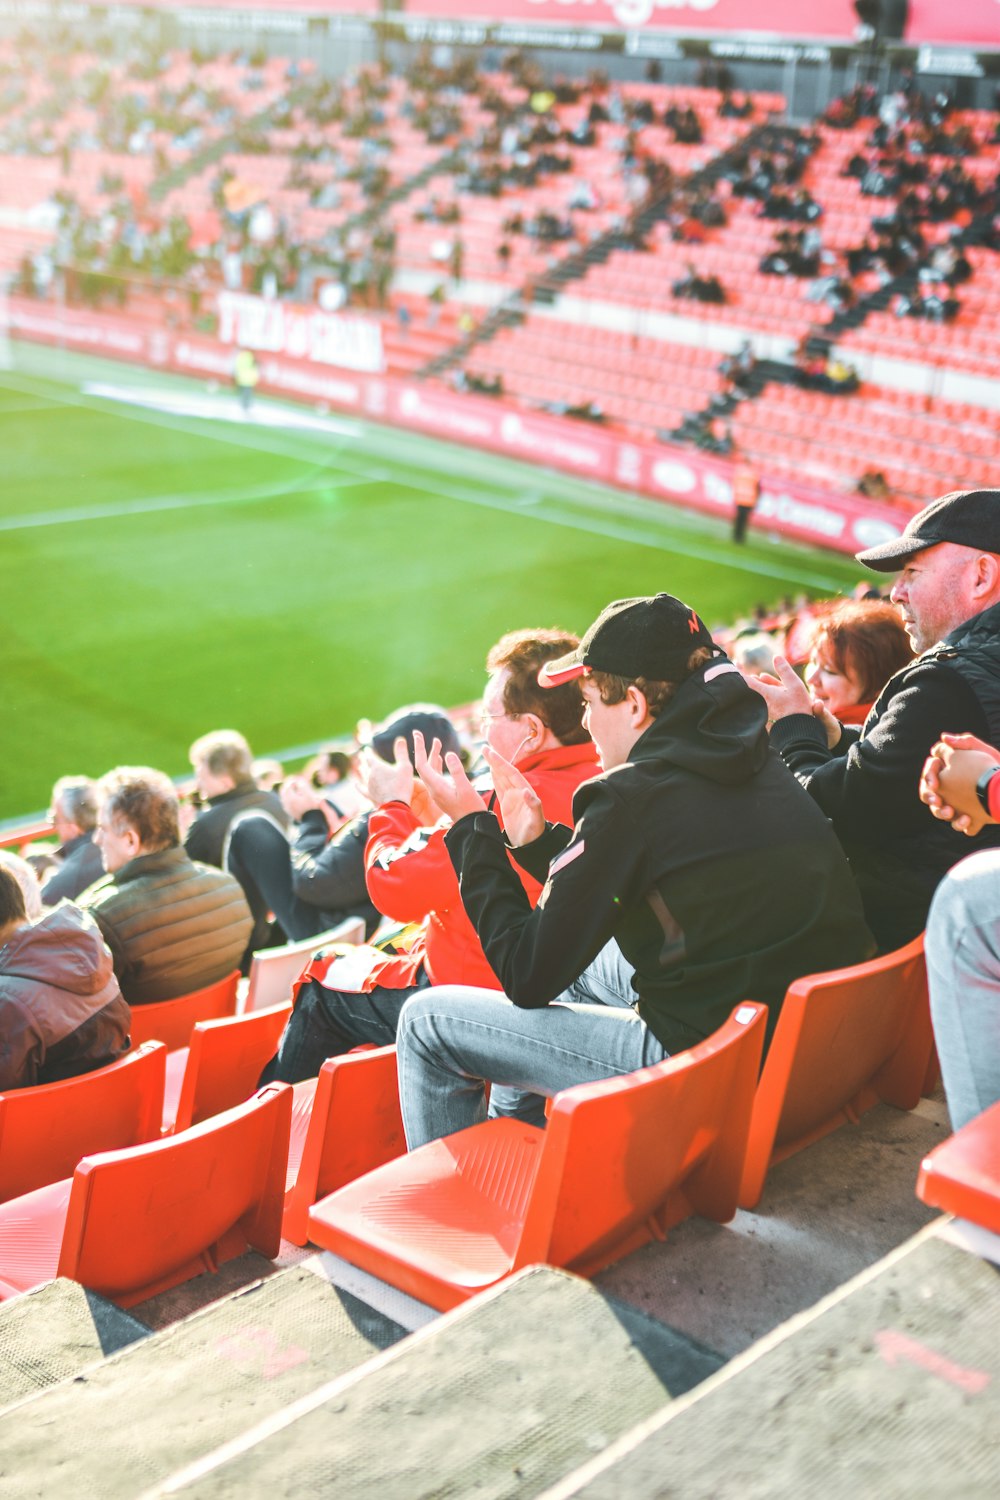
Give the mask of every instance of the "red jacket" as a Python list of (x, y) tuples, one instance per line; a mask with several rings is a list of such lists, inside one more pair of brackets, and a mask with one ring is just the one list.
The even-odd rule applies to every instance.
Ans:
[[(447, 824), (422, 829), (407, 804), (395, 802), (378, 807), (371, 815), (365, 856), (368, 891), (378, 910), (395, 921), (425, 923), (421, 936), (403, 960), (391, 960), (373, 982), (392, 986), (410, 984), (422, 962), (434, 984), (457, 983), (493, 989), (500, 987), (462, 905), (456, 874), (443, 842)], [(595, 745), (589, 741), (582, 745), (562, 746), (527, 757), (518, 766), (540, 798), (546, 819), (572, 827), (572, 797), (577, 787), (600, 771)], [(534, 906), (542, 887), (512, 861)], [(398, 979), (392, 972), (400, 965)]]

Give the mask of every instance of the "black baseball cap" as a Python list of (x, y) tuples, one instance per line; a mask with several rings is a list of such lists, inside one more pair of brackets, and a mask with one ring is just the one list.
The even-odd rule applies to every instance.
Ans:
[(900, 570), (912, 555), (944, 542), (970, 547), (982, 552), (1000, 553), (1000, 489), (953, 491), (931, 503), (909, 521), (900, 537), (856, 554), (857, 561), (874, 570), (886, 572)]
[(538, 675), (539, 686), (551, 688), (595, 670), (633, 679), (640, 677), (656, 681), (678, 681), (686, 675), (688, 659), (695, 648), (715, 646), (712, 637), (693, 609), (670, 594), (661, 593), (654, 596), (622, 599), (609, 604), (585, 634), (575, 650), (543, 666)]
[(442, 754), (452, 752), (459, 753), (461, 748), (459, 736), (443, 708), (430, 704), (413, 704), (399, 709), (374, 732), (371, 739), (371, 747), (384, 760), (391, 764), (394, 759), (394, 742), (399, 736), (406, 739), (411, 759), (413, 754), (413, 734), (420, 730), (428, 750), (435, 737), (441, 742)]

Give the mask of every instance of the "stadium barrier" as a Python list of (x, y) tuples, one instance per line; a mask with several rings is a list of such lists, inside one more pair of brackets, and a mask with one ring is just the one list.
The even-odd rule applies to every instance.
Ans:
[[(728, 519), (732, 511), (733, 462), (688, 449), (629, 439), (577, 420), (516, 409), (499, 399), (454, 393), (443, 387), (403, 378), (367, 375), (290, 357), (262, 354), (260, 389), (283, 397), (326, 406), (569, 473)], [(12, 296), (9, 303), (10, 333), (17, 338), (106, 356), (168, 371), (225, 383), (232, 381), (233, 349), (210, 337), (137, 324), (124, 316), (57, 306)], [(796, 541), (851, 554), (900, 534), (911, 511), (763, 471), (756, 525)]]

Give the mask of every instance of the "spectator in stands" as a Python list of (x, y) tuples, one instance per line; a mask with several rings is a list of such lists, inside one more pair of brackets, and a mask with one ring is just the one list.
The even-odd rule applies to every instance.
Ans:
[[(495, 989), (497, 982), (462, 906), (457, 880), (444, 846), (445, 824), (426, 789), (412, 774), (412, 729), (408, 741), (380, 747), (380, 758), (368, 757), (369, 793), (374, 803), (365, 858), (370, 894), (384, 914), (399, 921), (421, 923), (420, 938), (395, 959), (373, 949), (370, 970), (360, 981), (356, 959), (351, 987), (345, 990), (336, 963), (318, 969), (309, 985), (300, 990), (277, 1055), (260, 1081), (295, 1081), (316, 1074), (324, 1059), (366, 1041), (389, 1043), (395, 1039), (397, 1019), (407, 998), (429, 984), (459, 982)], [(556, 630), (524, 630), (504, 636), (487, 655), (489, 678), (483, 700), (483, 725), (487, 742), (515, 762), (553, 820), (570, 822), (573, 791), (598, 769), (594, 746), (582, 724), (583, 702), (576, 682), (547, 695), (537, 684), (538, 668), (556, 652), (574, 649), (578, 638)], [(453, 730), (443, 739), (427, 722), (416, 728), (423, 741), (457, 745)], [(525, 900), (537, 900), (541, 884), (524, 876)]]
[[(830, 819), (847, 852), (864, 898), (868, 922), (884, 952), (900, 946), (922, 931), (935, 887), (962, 854), (952, 831), (935, 820), (914, 794), (926, 756), (946, 725), (957, 725), (1000, 744), (1000, 492), (991, 489), (948, 493), (912, 518), (900, 538), (857, 554), (860, 562), (880, 572), (903, 569), (891, 592), (918, 658), (890, 679), (861, 729), (843, 728), (832, 716), (816, 719), (807, 690), (783, 658), (776, 660), (777, 680), (754, 684), (765, 695), (773, 722), (772, 743)], [(976, 836), (981, 847), (1000, 847), (1000, 831), (987, 828)]]
[[(942, 881), (932, 903), (927, 925), (926, 948), (932, 1020), (952, 1126), (957, 1129), (1000, 1099), (1000, 852), (991, 849), (961, 861)], [(920, 795), (934, 816), (970, 838), (1000, 821), (1000, 752), (972, 735), (944, 734), (932, 749), (921, 778)]]
[(339, 823), (356, 816), (363, 811), (366, 804), (354, 776), (354, 756), (332, 745), (322, 748), (306, 766), (303, 773), (334, 810)]
[(194, 771), (201, 806), (185, 835), (184, 842), (187, 852), (192, 859), (223, 868), (227, 833), (235, 817), (249, 809), (260, 809), (285, 829), (290, 821), (276, 792), (259, 789), (253, 774), (253, 758), (248, 742), (237, 730), (221, 729), (200, 737), (190, 746), (189, 759)]
[(0, 865), (12, 875), (21, 889), (27, 919), (33, 923), (42, 916), (44, 908), (39, 880), (32, 865), (24, 858), (10, 850), (0, 849)]
[(53, 788), (50, 806), (50, 817), (59, 845), (52, 860), (42, 872), (42, 900), (45, 906), (53, 906), (63, 898), (72, 900), (102, 875), (103, 867), (100, 851), (92, 839), (97, 819), (97, 801), (96, 784), (89, 778), (81, 776), (67, 776), (58, 780)]
[(912, 661), (914, 652), (898, 610), (888, 602), (847, 600), (842, 602), (820, 617), (815, 630), (805, 680), (813, 702), (843, 725), (862, 725), (879, 694), (894, 674)]
[[(455, 985), (411, 999), (401, 1017), (398, 1040), (401, 1099), (410, 1148), (479, 1120), (485, 1112), (484, 1079), (549, 1096), (572, 1084), (630, 1072), (709, 1036), (748, 993), (770, 1005), (772, 1027), (789, 981), (803, 972), (861, 959), (872, 947), (845, 860), (823, 816), (803, 798), (767, 747), (766, 714), (693, 611), (670, 595), (616, 601), (605, 609), (575, 650), (547, 665), (540, 680), (555, 685), (581, 679), (587, 717), (604, 769), (574, 797), (575, 830), (547, 827), (538, 800), (509, 760), (489, 754), (507, 833), (482, 805), (455, 758), (417, 754), (417, 773), (454, 822), (445, 839), (467, 908), (504, 995)], [(634, 1006), (577, 1004), (571, 986), (612, 939), (634, 970)], [(530, 909), (507, 853), (547, 885), (536, 909)]]
[(22, 889), (8, 867), (0, 863), (0, 1090), (44, 1084), (83, 1074), (113, 1062), (129, 1049), (130, 1014), (113, 971), (111, 956), (94, 921), (85, 913), (66, 902), (33, 922), (27, 916)]
[(193, 861), (180, 842), (178, 797), (168, 777), (149, 768), (120, 767), (108, 773), (99, 784), (100, 798), (96, 836), (107, 876), (84, 893), (80, 903), (94, 916), (112, 953), (116, 974), (126, 999), (133, 1005), (175, 998), (219, 980), (241, 965), (252, 927), (251, 914), (239, 884), (227, 873)]

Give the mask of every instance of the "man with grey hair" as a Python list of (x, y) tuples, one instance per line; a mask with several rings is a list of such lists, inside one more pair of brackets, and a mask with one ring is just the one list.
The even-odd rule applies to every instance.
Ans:
[(66, 776), (59, 779), (53, 788), (50, 805), (50, 815), (54, 831), (60, 843), (54, 861), (42, 875), (42, 901), (45, 906), (55, 906), (62, 898), (73, 900), (104, 874), (101, 854), (93, 839), (97, 821), (97, 785), (91, 778), (83, 776)]
[(276, 792), (259, 789), (253, 777), (253, 760), (249, 744), (243, 735), (233, 729), (221, 729), (203, 735), (191, 745), (189, 753), (202, 806), (186, 833), (184, 843), (191, 858), (221, 868), (229, 829), (237, 815), (252, 810), (265, 813), (285, 831), (289, 825), (288, 817)]
[[(947, 871), (970, 850), (969, 844), (918, 800), (917, 791), (924, 763), (943, 731), (961, 731), (1000, 745), (1000, 489), (949, 492), (909, 520), (901, 536), (857, 554), (858, 561), (878, 572), (900, 571), (891, 593), (918, 657), (889, 680), (860, 729), (846, 727), (812, 702), (805, 687), (784, 658), (776, 658), (775, 676), (747, 679), (765, 697), (773, 724), (771, 743), (831, 821), (847, 853), (864, 900), (867, 919), (883, 952), (902, 945), (923, 931), (934, 890)], [(1000, 846), (1000, 828), (985, 827), (971, 842), (971, 850)]]
[(133, 1005), (175, 998), (218, 981), (241, 965), (252, 928), (252, 918), (240, 885), (231, 875), (192, 861), (180, 842), (178, 797), (170, 779), (147, 767), (120, 767), (108, 773), (99, 784), (100, 800), (96, 836), (107, 875), (83, 895), (80, 904), (92, 912), (114, 957), (115, 972), (127, 1001)]

